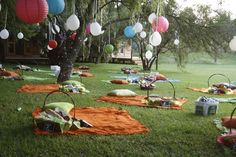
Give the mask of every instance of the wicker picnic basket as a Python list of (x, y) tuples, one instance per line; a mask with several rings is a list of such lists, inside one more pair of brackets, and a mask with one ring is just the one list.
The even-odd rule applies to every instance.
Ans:
[(147, 90), (147, 97), (148, 105), (153, 106), (160, 106), (168, 108), (171, 106), (172, 100), (176, 100), (176, 91), (174, 86), (173, 83), (167, 80), (167, 82), (171, 85), (173, 92), (173, 96), (170, 98), (162, 97), (158, 95), (154, 94), (155, 95), (150, 95), (150, 90)]
[[(60, 124), (49, 120), (41, 121), (40, 119), (40, 121), (35, 118), (33, 120), (36, 128), (40, 129), (40, 130), (48, 132), (52, 132), (56, 133), (63, 132), (61, 129)], [(61, 91), (53, 91), (49, 93), (48, 93), (46, 97), (45, 98), (42, 108), (42, 112), (45, 111), (46, 107), (45, 107), (47, 103), (47, 101), (49, 97), (50, 96), (54, 94), (60, 92), (58, 93), (63, 93), (65, 95), (70, 98), (70, 100), (72, 103), (74, 107), (72, 108), (75, 108), (75, 103), (73, 99), (68, 93)], [(76, 122), (75, 113), (75, 109), (73, 113), (71, 120), (72, 118), (72, 124), (73, 124), (75, 120)]]

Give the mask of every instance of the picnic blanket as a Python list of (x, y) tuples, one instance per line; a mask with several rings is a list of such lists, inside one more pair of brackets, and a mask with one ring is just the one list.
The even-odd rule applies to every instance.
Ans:
[[(128, 80), (126, 79), (131, 80), (138, 80), (143, 76), (111, 76), (112, 78), (121, 79), (125, 79)], [(169, 82), (167, 81), (174, 82), (180, 82), (180, 80), (172, 79), (167, 78), (169, 79), (165, 80), (158, 80), (154, 83), (163, 82)]]
[[(75, 109), (75, 117), (79, 119), (83, 119), (90, 123), (94, 127), (88, 128), (83, 128), (71, 131), (64, 132), (63, 134), (73, 135), (87, 134), (106, 135), (111, 135), (118, 134), (116, 135), (127, 134), (145, 133), (149, 132), (149, 129), (147, 128), (138, 121), (132, 118), (126, 110), (119, 110), (114, 108), (104, 107), (78, 107), (80, 108), (75, 108), (71, 110), (70, 114), (73, 115)], [(63, 133), (51, 133), (35, 128), (34, 133), (38, 135), (56, 135), (61, 134)], [(35, 117), (42, 111), (42, 109), (38, 107), (32, 112), (32, 116)]]
[(187, 99), (185, 98), (178, 98), (176, 99), (177, 103), (174, 105), (169, 106), (171, 107), (161, 106), (155, 106), (147, 105), (147, 103), (146, 96), (114, 96), (102, 96), (98, 98), (98, 101), (108, 102), (115, 103), (123, 105), (136, 106), (144, 107), (159, 108), (167, 108), (179, 110), (182, 109), (182, 105), (186, 103), (187, 101)]
[(22, 93), (47, 93), (57, 90), (59, 90), (59, 86), (61, 85), (57, 84), (27, 84), (25, 85), (24, 85), (17, 89), (17, 92)]
[[(209, 88), (199, 88), (187, 87), (187, 89), (191, 89), (190, 90), (204, 93), (212, 94), (214, 93), (209, 93)], [(232, 95), (236, 94), (236, 90), (232, 90), (232, 93), (224, 94), (219, 94), (222, 95)]]

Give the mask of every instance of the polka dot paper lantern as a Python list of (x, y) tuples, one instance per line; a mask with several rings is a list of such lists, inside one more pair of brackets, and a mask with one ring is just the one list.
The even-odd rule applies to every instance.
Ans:
[(42, 22), (46, 17), (47, 19), (48, 9), (48, 5), (46, 0), (16, 0), (16, 14), (19, 19), (24, 22), (30, 24), (34, 24)]
[(54, 14), (58, 14), (62, 13), (65, 7), (65, 3), (64, 0), (47, 0), (48, 4), (49, 13)]
[(58, 45), (56, 40), (50, 40), (48, 44), (50, 48), (55, 49), (57, 46)]

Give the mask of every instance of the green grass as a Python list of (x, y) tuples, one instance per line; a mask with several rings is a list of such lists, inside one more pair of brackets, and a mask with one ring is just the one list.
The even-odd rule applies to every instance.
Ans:
[[(191, 157), (207, 157), (236, 156), (233, 152), (216, 144), (216, 138), (220, 133), (213, 124), (212, 120), (230, 114), (235, 105), (224, 103), (220, 104), (219, 112), (215, 115), (205, 117), (194, 115), (194, 102), (198, 97), (204, 95), (201, 93), (193, 92), (186, 89), (187, 86), (202, 87), (207, 87), (207, 80), (210, 75), (214, 73), (221, 73), (226, 75), (232, 80), (236, 80), (236, 61), (225, 64), (189, 64), (185, 70), (181, 71), (173, 64), (162, 63), (159, 67), (159, 71), (168, 77), (181, 80), (181, 83), (175, 83), (177, 97), (187, 97), (189, 101), (184, 105), (182, 110), (148, 109), (150, 108), (133, 107), (118, 105), (110, 103), (95, 102), (95, 98), (117, 88), (128, 88), (140, 94), (147, 94), (137, 86), (114, 85), (101, 82), (101, 80), (110, 79), (110, 75), (117, 75), (107, 71), (118, 71), (125, 65), (105, 64), (87, 64), (91, 69), (95, 77), (83, 79), (83, 82), (92, 93), (84, 95), (72, 95), (78, 106), (96, 106), (100, 107), (105, 106), (110, 107), (121, 108), (128, 111), (133, 117), (150, 129), (149, 133), (145, 134), (104, 136), (96, 135), (62, 136), (38, 136), (33, 133), (31, 113), (36, 106), (42, 106), (46, 94), (24, 94), (16, 93), (16, 89), (22, 85), (28, 83), (54, 83), (56, 79), (45, 72), (25, 72), (25, 76), (32, 76), (42, 78), (49, 78), (44, 80), (31, 80), (18, 81), (0, 80), (0, 153), (0, 157), (21, 157), (56, 156), (61, 157), (76, 156), (103, 156), (120, 156), (141, 156), (145, 157), (149, 156), (158, 157), (170, 156)], [(159, 83), (156, 89), (151, 93), (158, 93), (162, 95), (172, 96), (172, 90), (168, 83)], [(211, 81), (225, 81), (224, 78), (216, 77)], [(59, 95), (54, 95), (55, 99), (64, 99)], [(40, 69), (49, 70), (49, 67), (41, 66)], [(21, 107), (22, 109), (19, 113), (16, 108)], [(13, 65), (6, 65), (10, 69)]]

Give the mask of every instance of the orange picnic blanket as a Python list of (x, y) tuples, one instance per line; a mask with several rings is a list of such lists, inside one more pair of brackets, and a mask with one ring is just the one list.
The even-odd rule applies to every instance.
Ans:
[(19, 77), (19, 76), (16, 72), (8, 71), (0, 69), (0, 76), (13, 77)]
[[(161, 106), (151, 106), (146, 104), (146, 96), (127, 96), (129, 97), (125, 96), (123, 97), (117, 96), (102, 96), (98, 98), (98, 101), (101, 101), (115, 103), (123, 105), (137, 106), (146, 107), (161, 108), (165, 108), (167, 107)], [(177, 98), (176, 101), (178, 101), (178, 105), (172, 105), (168, 108), (179, 110), (182, 109), (182, 105), (187, 102), (187, 99), (185, 98)]]
[[(75, 108), (75, 117), (79, 119), (79, 118), (84, 120), (88, 122), (94, 126), (90, 128), (83, 128), (71, 131), (64, 132), (63, 134), (75, 135), (84, 134), (91, 134), (104, 135), (125, 134), (145, 133), (149, 132), (149, 129), (147, 128), (138, 121), (132, 118), (126, 110), (119, 110), (114, 108), (104, 107), (78, 107), (80, 108)], [(62, 133), (51, 133), (35, 128), (34, 130), (35, 134), (42, 135), (57, 135)], [(32, 112), (32, 116), (34, 117), (38, 115), (42, 110), (42, 109), (38, 107)], [(74, 112), (74, 109), (72, 109), (70, 113), (72, 116)]]
[(26, 93), (47, 93), (57, 90), (59, 90), (59, 84), (27, 84), (25, 85), (24, 85), (17, 89), (17, 92)]
[[(197, 88), (190, 87), (186, 88), (189, 89), (193, 91), (201, 92), (210, 94), (212, 94), (207, 91), (210, 89), (206, 88)], [(224, 95), (229, 95), (236, 94), (236, 90), (232, 90), (232, 93), (226, 94)], [(223, 95), (225, 94), (220, 94)]]

